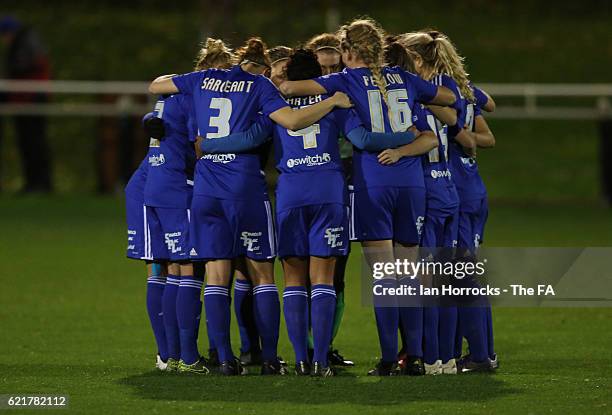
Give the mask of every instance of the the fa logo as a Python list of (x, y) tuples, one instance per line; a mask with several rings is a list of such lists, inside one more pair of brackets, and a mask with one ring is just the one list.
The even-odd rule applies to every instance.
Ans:
[(422, 234), (422, 230), (425, 218), (422, 216), (418, 216), (416, 221), (415, 223), (417, 230), (418, 235), (420, 235)]
[(261, 232), (250, 232), (244, 231), (241, 235), (241, 239), (245, 248), (250, 252), (259, 251), (260, 248), (258, 244), (259, 238), (262, 234)]
[(166, 233), (165, 236), (165, 242), (168, 248), (167, 248), (169, 252), (175, 253), (179, 252), (183, 249), (179, 246), (179, 239), (177, 239), (181, 236), (181, 232), (175, 232), (173, 233)]
[(325, 236), (323, 236), (327, 239), (327, 243), (330, 247), (335, 248), (344, 246), (343, 245), (343, 241), (340, 239), (341, 235), (342, 230), (343, 232), (343, 227), (337, 227), (335, 228), (329, 228), (325, 230)]
[(475, 234), (474, 239), (474, 244), (475, 248), (478, 248), (480, 244), (481, 240), (481, 236), (479, 234)]

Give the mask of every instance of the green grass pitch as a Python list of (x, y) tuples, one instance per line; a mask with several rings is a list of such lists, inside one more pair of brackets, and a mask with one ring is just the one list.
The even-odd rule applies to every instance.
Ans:
[[(71, 411), (78, 412), (123, 413), (277, 414), (418, 413), (612, 413), (612, 406), (610, 308), (495, 309), (496, 348), (501, 360), (501, 369), (494, 375), (480, 375), (378, 379), (364, 376), (379, 354), (372, 310), (362, 307), (359, 300), (358, 256), (352, 256), (347, 283), (348, 306), (336, 346), (358, 365), (331, 379), (247, 376), (240, 378), (204, 377), (163, 374), (152, 370), (155, 351), (144, 304), (145, 280), (143, 264), (124, 259), (125, 235), (122, 200), (80, 196), (62, 196), (51, 198), (0, 198), (0, 394), (69, 394)], [(599, 206), (521, 205), (493, 204), (485, 242), (491, 246), (595, 246), (612, 244), (611, 211)], [(281, 330), (280, 354), (291, 362), (294, 357), (283, 326)], [(233, 339), (236, 351), (238, 338), (234, 323)]]

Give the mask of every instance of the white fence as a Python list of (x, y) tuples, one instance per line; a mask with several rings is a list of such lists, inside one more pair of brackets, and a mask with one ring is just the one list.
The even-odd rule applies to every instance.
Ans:
[[(0, 115), (14, 115), (37, 114), (52, 116), (100, 116), (141, 115), (151, 110), (152, 97), (148, 97), (149, 104), (142, 104), (142, 97), (148, 95), (148, 82), (107, 81), (24, 81), (0, 80), (0, 93), (39, 92), (48, 93), (53, 95), (90, 96), (86, 103), (81, 98), (72, 101), (63, 99), (58, 101), (53, 99), (43, 104), (16, 104), (0, 103)], [(497, 103), (497, 110), (486, 116), (492, 118), (517, 119), (597, 119), (612, 117), (612, 84), (510, 84), (484, 83), (478, 85), (493, 96)], [(563, 105), (563, 98), (570, 100), (569, 105)], [(111, 97), (104, 100), (110, 102), (101, 102), (101, 96)], [(577, 100), (586, 101), (580, 105), (573, 102)], [(541, 98), (547, 98), (547, 103), (542, 103)], [(506, 99), (513, 103), (505, 103)], [(549, 101), (555, 101), (553, 105)]]

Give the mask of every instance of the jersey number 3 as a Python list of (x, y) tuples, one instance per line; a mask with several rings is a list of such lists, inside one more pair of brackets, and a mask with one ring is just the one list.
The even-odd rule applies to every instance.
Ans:
[(206, 134), (206, 138), (216, 138), (228, 136), (230, 133), (230, 127), (229, 123), (232, 112), (232, 101), (227, 98), (211, 98), (209, 109), (218, 109), (220, 113), (216, 116), (211, 116), (209, 119), (209, 127), (213, 127), (218, 130), (215, 132), (210, 132)]

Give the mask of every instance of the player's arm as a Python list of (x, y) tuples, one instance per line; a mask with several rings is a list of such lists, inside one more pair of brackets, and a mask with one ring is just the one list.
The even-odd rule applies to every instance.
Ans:
[(245, 153), (258, 147), (267, 142), (272, 132), (272, 124), (269, 118), (265, 117), (256, 122), (246, 131), (219, 138), (198, 140), (200, 141), (199, 147), (202, 153), (209, 153), (213, 154), (224, 153)]
[(474, 121), (474, 131), (472, 134), (476, 143), (477, 147), (484, 148), (490, 148), (494, 147), (496, 143), (495, 138), (486, 121), (482, 115), (477, 115)]
[(155, 117), (155, 113), (153, 112), (149, 112), (143, 116), (142, 120), (143, 128), (145, 124), (150, 118)]
[(457, 112), (455, 108), (435, 105), (427, 105), (427, 108), (432, 112), (435, 117), (443, 123), (451, 126), (457, 124)]
[(143, 118), (142, 122), (144, 130), (148, 137), (153, 138), (158, 140), (162, 140), (165, 136), (165, 127), (162, 119), (156, 116), (155, 112), (151, 112), (146, 114)]
[(408, 82), (412, 83), (415, 89), (417, 101), (428, 104), (431, 104), (443, 106), (450, 106), (454, 104), (457, 98), (454, 92), (450, 89), (444, 86), (439, 86), (435, 85), (431, 82), (425, 80), (410, 72), (403, 72)]
[(377, 152), (392, 148), (399, 147), (410, 143), (415, 139), (415, 135), (413, 131), (409, 131), (398, 133), (377, 133), (371, 132), (361, 126), (360, 126), (353, 129), (346, 134), (347, 139), (358, 149), (373, 152)]
[(487, 112), (494, 112), (496, 108), (496, 104), (490, 94), (483, 90), (474, 86), (472, 86), (476, 100), (476, 105), (480, 108)]
[(385, 150), (378, 155), (378, 162), (384, 165), (388, 165), (396, 163), (400, 158), (418, 156), (427, 153), (438, 146), (438, 140), (436, 136), (432, 131), (428, 130), (420, 132), (413, 127), (412, 126), (414, 132), (416, 132), (416, 138), (412, 143), (402, 146), (396, 149), (389, 149)]
[(153, 94), (169, 94), (178, 93), (179, 91), (178, 87), (174, 84), (173, 78), (178, 75), (174, 74), (169, 75), (163, 75), (153, 80), (149, 87), (149, 92)]
[(436, 92), (435, 97), (426, 103), (445, 106), (450, 106), (454, 104), (456, 100), (454, 93), (448, 88), (443, 86), (438, 86)]
[(476, 144), (476, 139), (473, 133), (466, 128), (462, 128), (454, 137), (455, 141), (460, 144), (463, 148), (464, 152), (469, 155), (475, 158), (477, 145)]
[(279, 88), (281, 92), (284, 96), (302, 96), (324, 94), (328, 92), (321, 84), (313, 80), (301, 80), (299, 81), (286, 81), (281, 84)]
[(292, 110), (289, 106), (285, 106), (269, 114), (269, 117), (275, 122), (285, 128), (295, 131), (311, 125), (326, 115), (336, 107), (341, 108), (349, 108), (353, 106), (347, 95), (341, 92), (336, 92), (334, 95), (316, 104), (297, 110)]
[(395, 149), (389, 149), (385, 150), (378, 155), (378, 162), (385, 165), (395, 164), (401, 157), (412, 157), (421, 155), (427, 153), (438, 146), (438, 138), (426, 121), (426, 117), (420, 107), (413, 108), (413, 119), (414, 125), (409, 130), (415, 134), (416, 138), (410, 143)]

